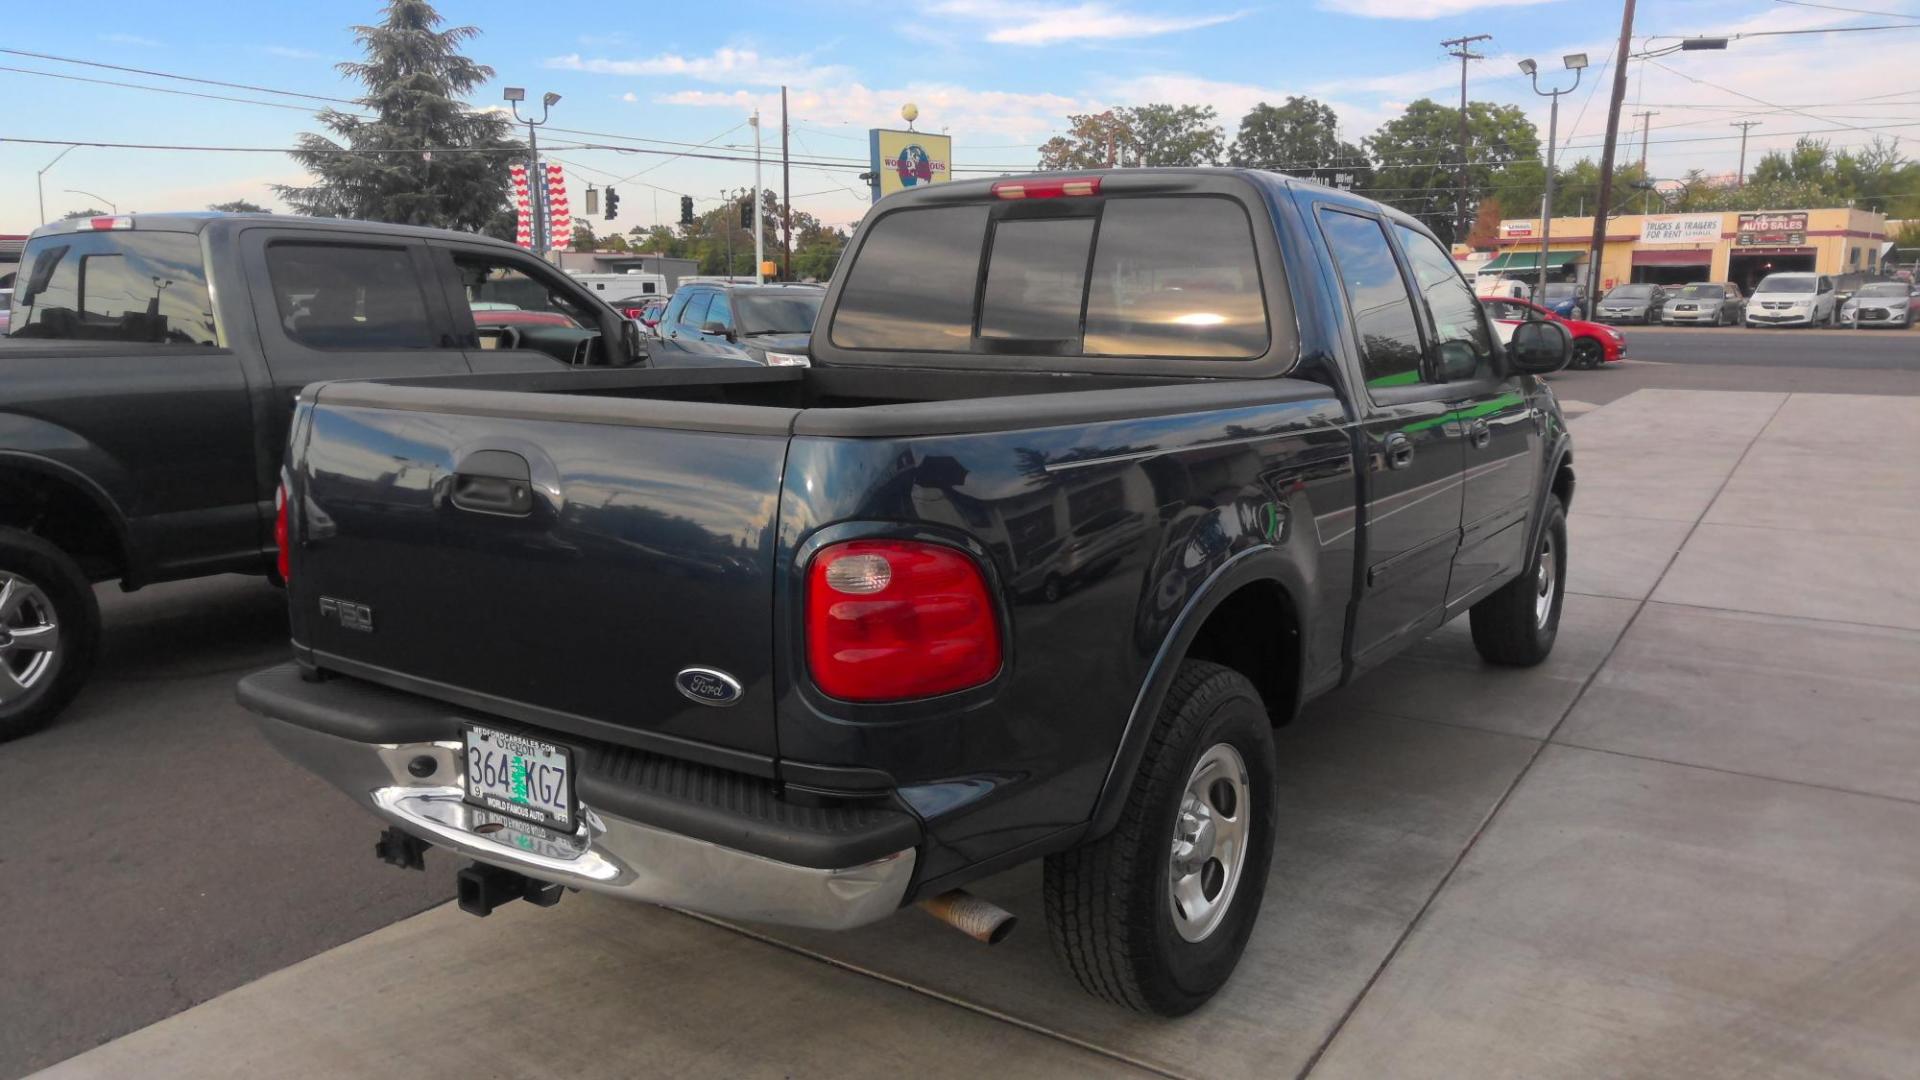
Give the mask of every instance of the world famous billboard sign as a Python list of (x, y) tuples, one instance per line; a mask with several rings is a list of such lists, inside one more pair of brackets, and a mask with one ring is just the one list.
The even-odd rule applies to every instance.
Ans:
[(950, 181), (952, 139), (946, 135), (882, 129), (870, 129), (870, 165), (874, 175), (873, 191), (875, 200), (897, 192)]

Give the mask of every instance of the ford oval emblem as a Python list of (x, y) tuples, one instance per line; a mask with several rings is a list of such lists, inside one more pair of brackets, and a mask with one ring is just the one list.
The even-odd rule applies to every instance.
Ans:
[(700, 704), (717, 707), (726, 707), (736, 704), (743, 695), (743, 688), (737, 680), (725, 672), (705, 667), (688, 667), (678, 672), (675, 678), (676, 686), (684, 696)]

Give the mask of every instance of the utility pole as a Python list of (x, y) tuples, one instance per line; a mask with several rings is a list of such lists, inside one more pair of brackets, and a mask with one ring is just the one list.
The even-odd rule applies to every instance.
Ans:
[(1738, 127), (1742, 129), (1739, 163), (1739, 171), (1736, 182), (1736, 187), (1744, 187), (1745, 179), (1745, 168), (1748, 134), (1750, 128), (1761, 125), (1760, 121), (1747, 120), (1734, 122), (1729, 125)]
[(1612, 175), (1621, 111), (1627, 87), (1627, 72), (1636, 0), (1625, 0), (1619, 41), (1615, 52), (1614, 77), (1601, 163), (1595, 215), (1592, 226), (1584, 310), (1590, 313), (1594, 311), (1606, 239), (1608, 209), (1611, 203)]
[(791, 281), (791, 216), (790, 189), (790, 157), (789, 153), (790, 133), (788, 118), (788, 89), (783, 84), (781, 92), (782, 160), (782, 243), (783, 247), (781, 272), (782, 280)]
[(1640, 119), (1642, 123), (1642, 144), (1640, 152), (1639, 164), (1643, 177), (1646, 171), (1650, 129), (1650, 119), (1654, 116), (1659, 115), (1658, 111), (1646, 110), (1633, 114), (1635, 118)]
[(755, 284), (764, 283), (764, 255), (761, 156), (762, 141), (759, 110), (757, 106), (750, 120), (754, 130), (755, 150), (755, 179), (752, 210), (755, 253)]
[(1459, 159), (1454, 238), (1455, 243), (1463, 242), (1469, 227), (1467, 219), (1469, 154), (1468, 99), (1467, 82), (1469, 61), (1484, 58), (1483, 54), (1475, 53), (1470, 46), (1477, 42), (1491, 40), (1492, 35), (1480, 34), (1442, 41), (1442, 46), (1448, 49), (1448, 54), (1461, 60), (1461, 86), (1458, 147)]

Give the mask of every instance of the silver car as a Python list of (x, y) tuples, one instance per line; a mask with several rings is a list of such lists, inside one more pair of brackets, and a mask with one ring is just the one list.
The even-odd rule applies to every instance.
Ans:
[(1671, 325), (1679, 324), (1720, 325), (1731, 326), (1741, 324), (1744, 314), (1744, 301), (1737, 286), (1731, 283), (1704, 282), (1688, 284), (1670, 295), (1662, 315), (1662, 322)]
[(1595, 320), (1604, 323), (1628, 323), (1651, 324), (1660, 321), (1664, 305), (1668, 302), (1669, 294), (1663, 286), (1647, 283), (1629, 283), (1617, 286), (1606, 294), (1596, 305)]
[(1912, 326), (1915, 320), (1915, 302), (1909, 285), (1899, 282), (1881, 282), (1862, 285), (1842, 307), (1841, 320), (1846, 326), (1861, 327), (1895, 327), (1904, 329)]

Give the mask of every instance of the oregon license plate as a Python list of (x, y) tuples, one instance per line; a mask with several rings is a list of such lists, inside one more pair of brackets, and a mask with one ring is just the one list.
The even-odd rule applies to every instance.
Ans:
[(524, 736), (477, 726), (465, 727), (465, 788), (468, 801), (495, 812), (567, 832), (574, 831), (570, 752), (564, 747)]

